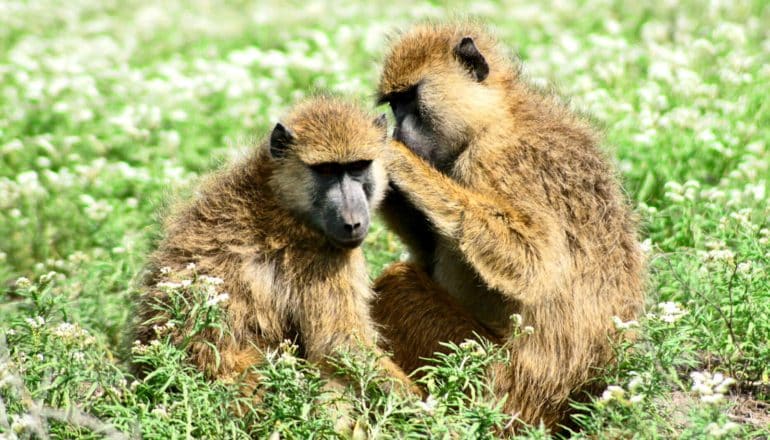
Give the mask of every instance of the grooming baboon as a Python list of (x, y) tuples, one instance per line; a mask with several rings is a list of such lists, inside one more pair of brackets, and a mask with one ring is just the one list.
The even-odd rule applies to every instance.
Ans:
[[(637, 316), (642, 306), (644, 262), (637, 240), (636, 224), (611, 165), (597, 146), (599, 138), (591, 127), (554, 98), (535, 91), (522, 80), (519, 70), (491, 36), (473, 25), (424, 25), (407, 32), (395, 42), (385, 60), (378, 91), (380, 103), (390, 103), (397, 125), (388, 152), (387, 166), (393, 189), (382, 204), (385, 220), (409, 246), (413, 262), (393, 264), (375, 283), (376, 299), (372, 314), (381, 325), (396, 361), (408, 371), (422, 364), (420, 357), (430, 357), (442, 340), (462, 341), (476, 333), (509, 346), (512, 358), (509, 366), (497, 365), (489, 373), (497, 395), (508, 395), (505, 409), (527, 423), (555, 427), (569, 411), (568, 400), (600, 386), (591, 380), (612, 360), (613, 315), (627, 321)], [(512, 314), (521, 314), (525, 326), (534, 326), (534, 334), (513, 339)]]
[[(363, 254), (359, 246), (369, 230), (370, 211), (382, 200), (387, 176), (380, 158), (386, 138), (386, 118), (374, 119), (354, 105), (332, 98), (317, 98), (301, 104), (274, 128), (268, 141), (242, 161), (207, 179), (191, 202), (177, 209), (165, 222), (165, 236), (151, 258), (138, 311), (137, 339), (146, 342), (155, 338), (157, 326), (163, 326), (169, 317), (155, 306), (170, 301), (158, 282), (168, 279), (166, 266), (178, 277), (189, 273), (188, 265), (194, 262), (196, 273), (223, 279), (221, 290), (230, 293), (223, 314), (230, 332), (223, 334), (211, 328), (196, 336), (188, 351), (190, 361), (213, 378), (234, 379), (246, 372), (246, 384), (255, 386), (259, 379), (247, 371), (261, 361), (265, 348), (275, 348), (288, 339), (298, 344), (300, 355), (328, 370), (326, 359), (337, 350), (374, 347), (377, 336), (368, 309), (372, 293)], [(383, 356), (379, 364), (389, 374), (407, 384), (411, 382), (393, 362)], [(188, 336), (189, 328), (171, 328), (172, 341), (178, 343)]]

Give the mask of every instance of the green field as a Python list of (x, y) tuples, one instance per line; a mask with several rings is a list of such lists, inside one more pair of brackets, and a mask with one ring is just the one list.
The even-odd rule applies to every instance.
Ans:
[[(257, 143), (290, 105), (317, 90), (332, 90), (370, 105), (387, 36), (415, 22), (472, 16), (488, 24), (523, 62), (529, 81), (567, 97), (574, 110), (589, 114), (604, 131), (605, 142), (643, 224), (641, 241), (651, 260), (647, 313), (636, 323), (618, 323), (641, 335), (633, 345), (618, 347), (619, 365), (604, 374), (611, 386), (579, 415), (577, 438), (767, 438), (770, 434), (770, 32), (770, 5), (765, 0), (628, 2), (607, 0), (534, 2), (296, 1), (104, 1), (0, 0), (0, 440), (23, 438), (333, 438), (336, 419), (315, 370), (285, 352), (261, 367), (267, 387), (265, 400), (237, 418), (227, 411), (235, 397), (235, 385), (209, 382), (183, 362), (183, 351), (164, 342), (132, 349), (128, 334), (136, 277), (159, 229), (157, 219), (170, 196), (187, 193), (197, 178)], [(339, 369), (360, 378), (344, 397), (354, 421), (353, 438), (486, 438), (508, 422), (485, 391), (479, 372), (500, 352), (465, 345), (428, 371), (429, 401), (416, 403), (380, 391), (369, 360), (343, 358)], [(404, 250), (393, 235), (376, 223), (365, 247), (374, 276)], [(140, 355), (155, 367), (149, 376), (139, 381), (128, 372), (128, 360)], [(548, 435), (535, 426), (520, 436), (547, 439)]]

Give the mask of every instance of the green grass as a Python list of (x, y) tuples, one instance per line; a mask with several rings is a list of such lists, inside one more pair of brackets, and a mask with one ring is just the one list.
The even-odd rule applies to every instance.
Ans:
[[(616, 160), (628, 193), (644, 223), (643, 239), (650, 255), (649, 312), (630, 328), (641, 336), (633, 345), (618, 347), (619, 366), (604, 373), (612, 387), (579, 415), (582, 438), (745, 438), (770, 436), (770, 119), (770, 9), (765, 1), (699, 2), (560, 1), (542, 5), (528, 2), (261, 2), (149, 1), (0, 2), (0, 438), (245, 438), (322, 438), (333, 436), (337, 406), (348, 408), (355, 438), (486, 437), (508, 422), (479, 379), (484, 365), (503, 354), (490, 347), (464, 346), (429, 369), (426, 381), (432, 397), (421, 404), (380, 390), (371, 359), (341, 358), (338, 367), (359, 380), (335, 405), (314, 368), (295, 358), (286, 346), (261, 367), (268, 397), (236, 418), (228, 411), (239, 398), (232, 384), (209, 382), (183, 361), (182, 349), (165, 344), (130, 349), (127, 333), (136, 278), (157, 229), (157, 214), (171, 194), (183, 193), (203, 174), (262, 137), (287, 107), (315, 89), (332, 89), (370, 103), (387, 34), (417, 21), (470, 15), (489, 23), (523, 63), (532, 82), (556, 88), (576, 110), (590, 114), (605, 131), (606, 147)], [(365, 247), (373, 275), (404, 252), (394, 236), (376, 223)], [(128, 360), (143, 355), (153, 366), (153, 373), (141, 381), (129, 374)], [(535, 427), (522, 437), (548, 438)]]

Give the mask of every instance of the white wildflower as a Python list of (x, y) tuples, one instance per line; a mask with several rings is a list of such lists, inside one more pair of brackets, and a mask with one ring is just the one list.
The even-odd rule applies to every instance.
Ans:
[(687, 310), (683, 309), (678, 303), (674, 302), (664, 302), (658, 304), (658, 308), (660, 312), (659, 318), (663, 321), (669, 323), (673, 323), (677, 321), (687, 314)]
[(766, 228), (762, 228), (759, 232), (760, 236), (759, 241), (758, 239), (759, 244), (766, 245), (770, 242), (770, 229)]
[(458, 346), (463, 349), (469, 351), (471, 355), (483, 356), (487, 354), (483, 346), (477, 341), (473, 339), (467, 339)]
[(668, 191), (673, 193), (680, 194), (683, 192), (683, 186), (680, 184), (674, 181), (669, 181), (664, 184), (664, 189)]
[(178, 148), (181, 142), (181, 138), (178, 132), (173, 130), (168, 131), (164, 131), (159, 134), (160, 141), (163, 145), (173, 149)]
[(160, 273), (164, 275), (167, 275), (171, 273), (172, 271), (172, 269), (170, 267), (166, 266), (160, 268)]
[(168, 291), (174, 291), (182, 288), (183, 287), (181, 283), (167, 281), (163, 281), (156, 284), (157, 287)]
[(24, 289), (31, 287), (32, 283), (31, 282), (28, 278), (24, 277), (19, 277), (15, 282), (15, 286), (19, 288)]
[(621, 387), (616, 385), (609, 385), (603, 393), (601, 397), (601, 402), (609, 402), (615, 400), (619, 400), (623, 398), (625, 394), (625, 390)]
[(631, 328), (638, 327), (639, 323), (635, 320), (623, 321), (619, 316), (613, 316), (612, 319), (614, 325), (616, 329), (621, 330), (625, 330)]
[(671, 201), (675, 203), (681, 203), (685, 201), (685, 197), (682, 195), (677, 193), (669, 192), (664, 193), (664, 197)]
[(169, 321), (162, 325), (155, 324), (152, 327), (157, 337), (161, 337), (163, 336), (172, 330), (175, 326), (174, 322)]
[(418, 402), (418, 407), (422, 410), (428, 414), (433, 414), (438, 402), (436, 398), (432, 395), (428, 395), (428, 396), (424, 402)]
[(718, 240), (714, 239), (716, 240), (709, 240), (704, 243), (705, 247), (709, 249), (722, 249), (726, 247), (726, 243), (722, 240)]
[(162, 405), (157, 405), (151, 412), (152, 414), (162, 418), (167, 418), (168, 414), (167, 410), (165, 406), (161, 404)]
[(40, 182), (37, 172), (33, 171), (26, 171), (28, 172), (23, 172), (16, 176), (18, 187), (22, 194), (32, 198), (46, 195), (47, 191), (45, 188)]
[(705, 255), (705, 261), (712, 262), (733, 263), (735, 256), (734, 252), (728, 249), (713, 249), (715, 250), (708, 251)]
[(523, 318), (520, 314), (511, 314), (510, 319), (515, 328), (517, 328), (521, 326)]
[(191, 262), (186, 265), (186, 270), (188, 270), (192, 271), (196, 269), (196, 264), (193, 262)]
[(33, 318), (26, 318), (25, 321), (31, 328), (39, 328), (45, 325), (45, 319), (41, 316), (37, 316)]
[(224, 279), (217, 277), (213, 277), (205, 275), (201, 275), (198, 280), (205, 284), (215, 286), (220, 285), (224, 283)]
[(724, 399), (724, 395), (720, 394), (703, 394), (705, 395), (701, 395), (700, 400), (705, 403), (712, 404), (716, 404), (721, 403)]
[(89, 334), (87, 330), (82, 328), (78, 323), (72, 324), (74, 323), (63, 322), (53, 329), (52, 333), (61, 338), (70, 341), (77, 341), (87, 345), (95, 342), (95, 338)]
[(179, 122), (184, 121), (188, 119), (188, 114), (184, 110), (178, 109), (174, 109), (176, 110), (172, 110), (169, 114), (169, 118), (175, 121)]
[(55, 279), (58, 274), (54, 271), (49, 271), (49, 272), (45, 274), (40, 277), (40, 283), (45, 284), (46, 284)]
[(712, 436), (718, 438), (724, 437), (734, 431), (741, 426), (736, 423), (731, 421), (727, 421), (724, 425), (720, 426), (715, 422), (710, 423), (706, 428), (707, 432)]
[(523, 334), (530, 335), (534, 334), (535, 329), (531, 326), (524, 326), (522, 330)]
[(285, 365), (289, 366), (293, 366), (297, 364), (297, 358), (291, 352), (287, 351), (282, 351), (280, 356), (279, 358), (279, 362)]
[(11, 141), (1, 146), (0, 147), (0, 153), (9, 155), (14, 152), (21, 151), (24, 149), (24, 144), (18, 139), (12, 139)]
[(51, 160), (47, 157), (43, 156), (39, 156), (35, 161), (37, 166), (41, 168), (49, 168), (52, 164)]
[(144, 344), (139, 340), (135, 340), (131, 348), (131, 352), (134, 354), (143, 354), (147, 352), (149, 348), (146, 344)]
[(637, 391), (643, 387), (645, 383), (645, 381), (642, 376), (636, 373), (632, 373), (633, 377), (629, 382), (627, 386), (628, 390), (633, 392)]
[(705, 371), (703, 372), (694, 372), (690, 375), (693, 380), (693, 384), (691, 389), (699, 395), (702, 402), (712, 404), (720, 403), (724, 400), (724, 396), (728, 391), (729, 387), (735, 383), (734, 379), (727, 377), (720, 373), (711, 374)]
[(97, 200), (87, 194), (82, 194), (79, 199), (85, 206), (84, 210), (87, 217), (95, 221), (104, 221), (113, 210), (113, 208), (106, 200)]
[(736, 267), (736, 272), (739, 274), (743, 275), (747, 275), (751, 274), (752, 270), (752, 265), (751, 261), (740, 262)]
[(206, 301), (206, 305), (210, 307), (213, 306), (217, 305), (221, 303), (226, 303), (229, 299), (230, 297), (228, 293), (222, 293), (220, 294), (215, 296), (211, 298)]

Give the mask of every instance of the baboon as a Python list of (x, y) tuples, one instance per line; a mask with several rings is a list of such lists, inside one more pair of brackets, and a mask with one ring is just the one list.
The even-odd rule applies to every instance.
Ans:
[[(135, 338), (146, 343), (157, 337), (156, 330), (170, 319), (156, 306), (169, 300), (159, 283), (168, 279), (168, 272), (188, 278), (192, 262), (196, 273), (223, 279), (221, 290), (230, 293), (222, 313), (230, 331), (205, 330), (188, 347), (189, 360), (210, 377), (233, 381), (240, 377), (252, 391), (260, 379), (248, 371), (263, 360), (264, 350), (277, 347), (287, 339), (296, 343), (300, 355), (329, 372), (327, 357), (340, 349), (358, 350), (362, 347), (375, 349), (377, 334), (369, 313), (369, 303), (373, 294), (361, 246), (370, 226), (370, 211), (380, 203), (386, 188), (386, 174), (380, 159), (388, 132), (385, 115), (375, 119), (353, 104), (331, 97), (318, 97), (298, 105), (281, 123), (276, 124), (268, 140), (244, 159), (205, 180), (192, 200), (174, 211), (165, 221), (164, 236), (150, 258), (139, 304)], [(410, 380), (389, 358), (379, 357), (381, 369), (411, 390)], [(188, 336), (189, 328), (172, 328), (172, 342), (178, 343)]]
[[(528, 86), (519, 69), (492, 36), (474, 24), (420, 25), (397, 38), (386, 57), (378, 88), (379, 103), (389, 103), (397, 123), (385, 159), (392, 188), (381, 206), (385, 221), (407, 244), (413, 260), (392, 265), (375, 282), (374, 319), (380, 323), (396, 362), (408, 372), (424, 364), (423, 359), (440, 350), (439, 341), (459, 342), (476, 334), (506, 345), (511, 353), (510, 363), (490, 368), (490, 383), (500, 397), (507, 395), (505, 409), (525, 423), (556, 427), (567, 419), (570, 399), (584, 399), (586, 392), (596, 392), (598, 371), (612, 362), (613, 316), (629, 321), (641, 311), (644, 286), (644, 259), (637, 240), (636, 222), (608, 159), (600, 150), (597, 132), (556, 98)], [(532, 326), (535, 333), (514, 338), (515, 314), (519, 314), (524, 326)]]

